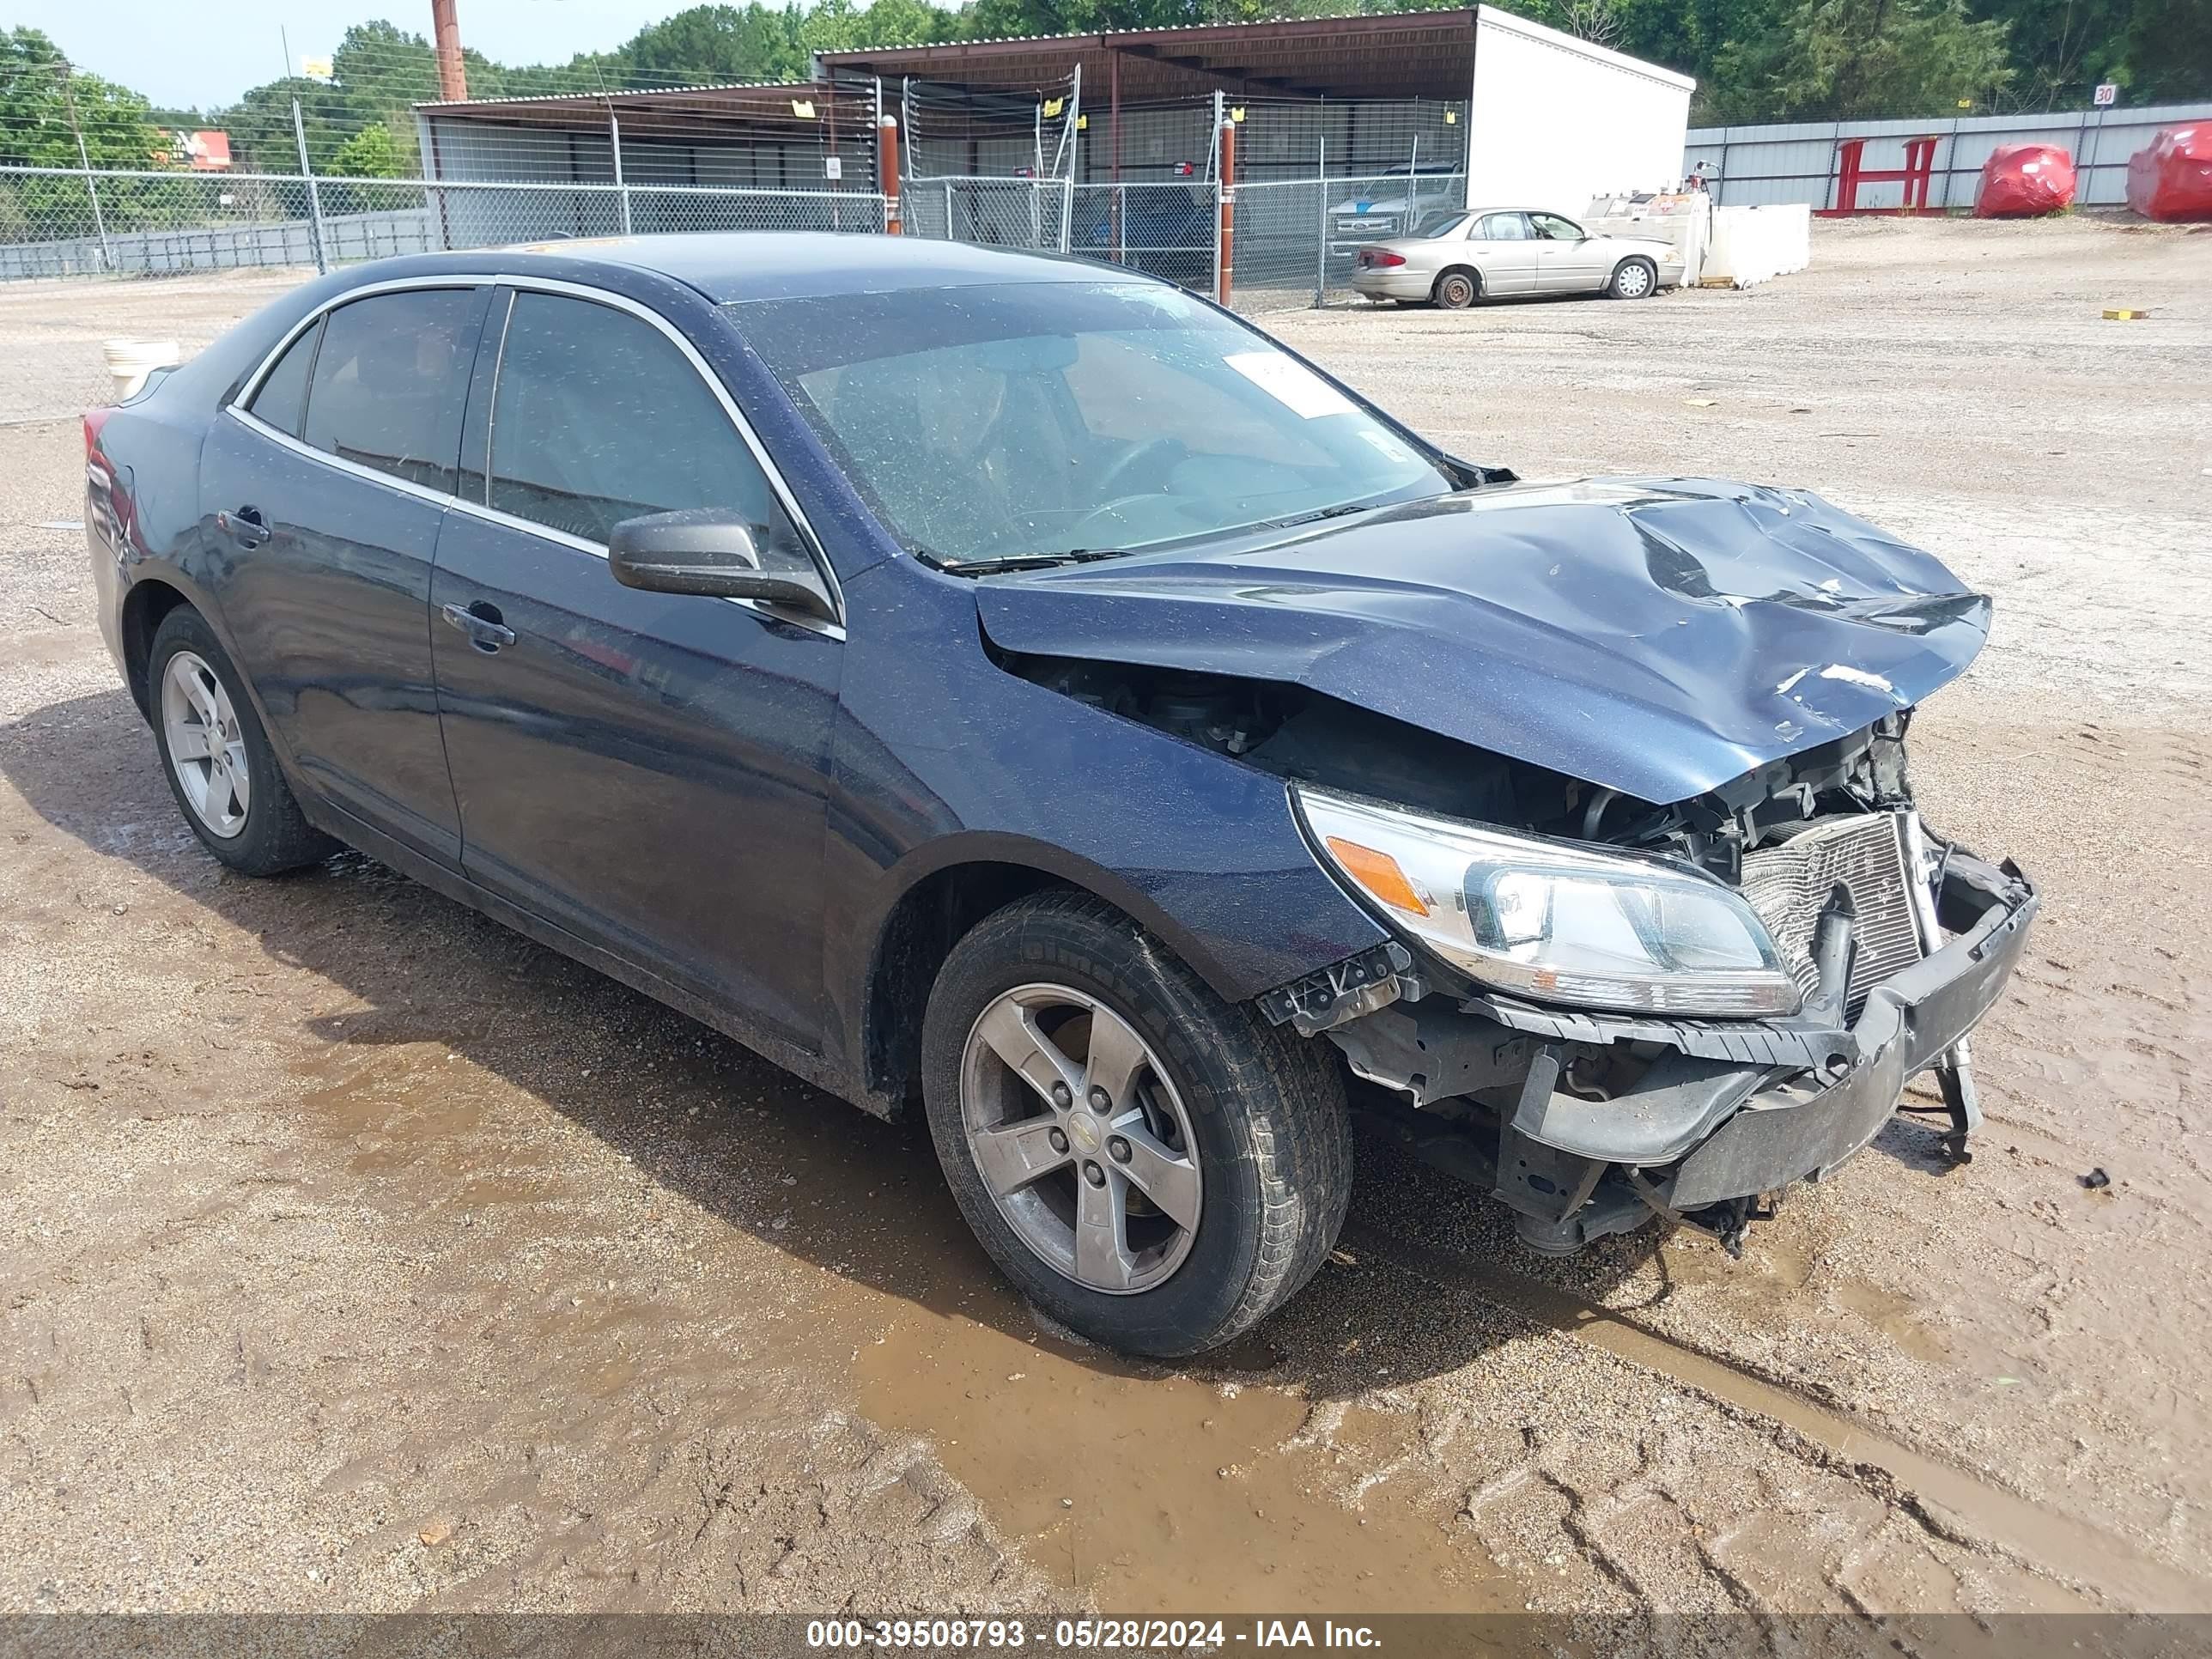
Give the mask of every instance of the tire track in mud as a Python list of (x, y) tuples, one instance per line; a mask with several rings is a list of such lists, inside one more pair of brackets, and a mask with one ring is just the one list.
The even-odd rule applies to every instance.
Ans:
[(2038, 1574), (2141, 1610), (2212, 1613), (2212, 1584), (2154, 1562), (2100, 1528), (2037, 1504), (1871, 1430), (1797, 1392), (1651, 1331), (1620, 1314), (1484, 1261), (1353, 1221), (1340, 1242), (1362, 1257), (1449, 1291), (1458, 1291), (1646, 1370), (1657, 1372), (1713, 1403), (1777, 1424), (1855, 1472), (1877, 1471), (1875, 1485), (1929, 1531), (1963, 1547), (1992, 1549)]

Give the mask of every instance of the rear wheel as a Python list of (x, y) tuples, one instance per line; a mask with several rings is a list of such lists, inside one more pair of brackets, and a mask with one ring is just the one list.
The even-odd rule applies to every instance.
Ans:
[(1635, 300), (1648, 297), (1656, 288), (1656, 269), (1646, 259), (1632, 258), (1622, 261), (1617, 265), (1606, 290), (1608, 297), (1621, 300)]
[(933, 991), (924, 1028), (924, 1095), (933, 1139), (957, 1202), (986, 1249), (1025, 1295), (1063, 1325), (1120, 1350), (1162, 1356), (1189, 1355), (1231, 1340), (1289, 1298), (1316, 1272), (1343, 1221), (1352, 1175), (1349, 1126), (1339, 1077), (1313, 1047), (1219, 998), (1121, 913), (1087, 896), (1048, 892), (989, 916), (954, 947)]
[(244, 874), (266, 875), (313, 863), (337, 850), (337, 844), (308, 824), (297, 806), (237, 672), (202, 615), (188, 605), (179, 605), (164, 617), (151, 645), (148, 674), (156, 746), (173, 794), (196, 836), (219, 860)]
[(1445, 308), (1459, 309), (1470, 307), (1480, 295), (1480, 282), (1475, 274), (1464, 269), (1455, 268), (1440, 274), (1431, 291), (1435, 304)]

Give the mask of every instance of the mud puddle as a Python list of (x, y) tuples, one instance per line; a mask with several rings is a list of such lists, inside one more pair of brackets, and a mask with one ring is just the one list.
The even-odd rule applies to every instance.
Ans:
[(1876, 1433), (1793, 1392), (1650, 1332), (1619, 1314), (1483, 1261), (1355, 1223), (1345, 1240), (1363, 1255), (1449, 1289), (1460, 1290), (1639, 1366), (1660, 1372), (1713, 1399), (1776, 1421), (1846, 1462), (1880, 1469), (1917, 1504), (1923, 1518), (1940, 1533), (1959, 1534), (1961, 1542), (1984, 1541), (2054, 1580), (2081, 1586), (2133, 1608), (2168, 1612), (2212, 1613), (2212, 1585), (2142, 1557), (2118, 1539), (2061, 1511), (2037, 1504)]
[[(1520, 1609), (1521, 1591), (1456, 1522), (1454, 1497), (1414, 1490), (1418, 1481), (1378, 1481), (1350, 1500), (1335, 1470), (1340, 1455), (1363, 1471), (1383, 1468), (1411, 1449), (1413, 1419), (1330, 1404), (1324, 1434), (1311, 1431), (1317, 1414), (1296, 1391), (1236, 1381), (1239, 1346), (1212, 1358), (1204, 1377), (1131, 1360), (1056, 1333), (1007, 1287), (966, 1231), (933, 1164), (867, 1170), (866, 1185), (897, 1193), (897, 1226), (867, 1241), (879, 1264), (900, 1262), (901, 1295), (892, 1303), (835, 1282), (821, 1299), (824, 1316), (856, 1337), (849, 1353), (860, 1410), (884, 1429), (928, 1437), (940, 1461), (1054, 1584), (1115, 1613), (1278, 1613), (1287, 1607), (1347, 1613)], [(914, 1157), (930, 1157), (918, 1130)]]
[[(1518, 1591), (1469, 1539), (1449, 1533), (1453, 1505), (1385, 1484), (1368, 1489), (1352, 1509), (1331, 1491), (1326, 1453), (1302, 1439), (1310, 1407), (1287, 1391), (1125, 1370), (1097, 1351), (969, 1321), (902, 1320), (857, 1359), (861, 1409), (880, 1425), (932, 1436), (946, 1466), (987, 1504), (1001, 1528), (1020, 1537), (1033, 1564), (1115, 1613), (1278, 1612), (1288, 1606), (1341, 1613), (1425, 1612), (1520, 1607)], [(1364, 1421), (1331, 1424), (1329, 1440), (1374, 1442), (1373, 1462), (1402, 1455), (1398, 1425), (1380, 1413), (1359, 1413)], [(1007, 1296), (1008, 1323), (1027, 1316)]]
[[(556, 1304), (533, 1339), (562, 1344), (580, 1394), (604, 1399), (666, 1364), (697, 1366), (678, 1319), (774, 1328), (777, 1366), (831, 1377), (859, 1413), (890, 1435), (919, 1437), (992, 1522), (1069, 1600), (1121, 1614), (1519, 1610), (1523, 1595), (1457, 1520), (1455, 1497), (1416, 1479), (1374, 1477), (1414, 1449), (1415, 1419), (1333, 1401), (1316, 1413), (1296, 1389), (1240, 1381), (1237, 1351), (1215, 1357), (1202, 1376), (1127, 1360), (1054, 1331), (1006, 1286), (957, 1217), (919, 1125), (885, 1125), (819, 1096), (757, 1107), (709, 1060), (665, 1066), (644, 1102), (625, 1084), (565, 1092), (556, 1107), (617, 1145), (645, 1112), (675, 1137), (625, 1149), (677, 1209), (687, 1197), (704, 1202), (696, 1257), (712, 1288), (681, 1314), (640, 1286), (629, 1296), (591, 1296), (586, 1315)], [(496, 1104), (498, 1055), (429, 1040), (394, 1046), (368, 1066), (341, 1059), (299, 1068), (313, 1085), (302, 1114), (341, 1143), (344, 1168), (368, 1202), (417, 1213), (471, 1213), (507, 1240), (579, 1227), (574, 1184), (546, 1164), (512, 1096)], [(745, 1394), (732, 1389), (720, 1406), (726, 1424), (743, 1416)], [(781, 1254), (764, 1274), (756, 1240)]]

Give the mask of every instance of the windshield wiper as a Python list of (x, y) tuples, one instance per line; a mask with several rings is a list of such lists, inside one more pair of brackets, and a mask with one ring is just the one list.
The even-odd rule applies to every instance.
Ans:
[(1273, 529), (1288, 528), (1341, 517), (1398, 503), (1370, 501), (1340, 504), (1305, 514), (1266, 521), (1260, 527)]
[(1085, 562), (1125, 556), (1133, 550), (1120, 548), (1079, 548), (1054, 552), (1010, 556), (979, 560), (942, 560), (939, 568), (954, 574), (967, 574), (1052, 568), (1064, 564)]

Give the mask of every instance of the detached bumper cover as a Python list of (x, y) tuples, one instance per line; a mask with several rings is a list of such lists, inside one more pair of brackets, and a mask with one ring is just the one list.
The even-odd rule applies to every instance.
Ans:
[(1814, 1094), (1754, 1096), (1682, 1160), (1668, 1192), (1670, 1205), (1686, 1210), (1780, 1188), (1798, 1179), (1824, 1176), (1869, 1144), (1891, 1115), (1907, 1083), (1954, 1048), (2002, 994), (2024, 947), (2040, 898), (2030, 881), (2012, 865), (2001, 869), (1962, 854), (1954, 854), (1946, 872), (1941, 906), (1943, 921), (1958, 935), (1937, 952), (1875, 988), (1850, 1032), (1857, 1052), (1844, 1075)]

